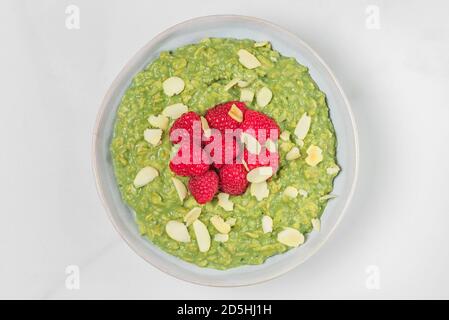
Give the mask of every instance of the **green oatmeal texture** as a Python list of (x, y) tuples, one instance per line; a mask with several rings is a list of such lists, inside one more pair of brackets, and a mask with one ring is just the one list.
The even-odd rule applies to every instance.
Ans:
[[(225, 269), (246, 265), (261, 264), (271, 256), (285, 252), (291, 248), (278, 241), (277, 236), (285, 227), (297, 229), (304, 235), (312, 231), (312, 219), (319, 219), (327, 203), (327, 199), (319, 199), (332, 191), (334, 179), (339, 170), (327, 170), (336, 167), (336, 138), (325, 97), (308, 73), (308, 69), (293, 58), (283, 56), (269, 45), (255, 46), (255, 41), (218, 38), (208, 38), (196, 44), (187, 45), (169, 52), (162, 52), (159, 57), (134, 77), (131, 84), (125, 93), (118, 109), (111, 149), (116, 178), (124, 200), (135, 212), (140, 233), (163, 250), (184, 260), (202, 267)], [(270, 103), (262, 108), (257, 106), (256, 98), (247, 103), (248, 108), (260, 111), (276, 120), (282, 132), (288, 130), (291, 134), (288, 141), (279, 140), (280, 168), (268, 182), (269, 196), (259, 202), (250, 192), (249, 187), (243, 195), (230, 197), (235, 209), (226, 212), (218, 203), (217, 197), (207, 204), (200, 206), (191, 195), (187, 196), (182, 204), (171, 179), (175, 175), (168, 169), (172, 146), (169, 140), (168, 129), (163, 132), (161, 144), (154, 146), (145, 141), (143, 135), (144, 130), (151, 127), (147, 119), (151, 115), (160, 115), (166, 106), (178, 103), (186, 104), (190, 110), (204, 116), (207, 109), (225, 101), (239, 100), (242, 88), (236, 85), (227, 90), (225, 86), (236, 77), (250, 84), (245, 88), (256, 92), (263, 87), (269, 88), (273, 94)], [(201, 207), (202, 212), (199, 218), (207, 227), (211, 237), (211, 246), (207, 252), (199, 252), (193, 228), (188, 226), (191, 242), (178, 242), (169, 237), (165, 230), (167, 222), (173, 220), (182, 222), (185, 215), (194, 207)], [(235, 218), (236, 222), (229, 233), (229, 240), (225, 242), (214, 241), (214, 237), (218, 232), (209, 220), (216, 214), (224, 219)], [(158, 170), (159, 176), (142, 188), (136, 188), (132, 182), (140, 169), (149, 166)], [(183, 79), (185, 87), (181, 94), (168, 97), (163, 91), (162, 82), (173, 75)], [(299, 120), (304, 113), (311, 117), (310, 129), (303, 142), (295, 141), (294, 131)], [(242, 48), (256, 56), (262, 66), (252, 69), (245, 68), (240, 62), (237, 53)], [(312, 145), (318, 146), (322, 151), (323, 160), (316, 166), (306, 164), (307, 150)], [(262, 218), (265, 214), (273, 219), (273, 232), (263, 233)], [(284, 195), (283, 191), (290, 186), (306, 191), (294, 198)], [(286, 161), (286, 154), (295, 146), (299, 148), (301, 155), (297, 160)], [(187, 186), (188, 177), (177, 177)]]

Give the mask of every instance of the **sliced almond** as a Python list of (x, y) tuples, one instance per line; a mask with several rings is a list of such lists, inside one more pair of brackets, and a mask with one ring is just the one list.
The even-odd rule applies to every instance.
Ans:
[(293, 147), (286, 155), (286, 160), (290, 161), (298, 159), (300, 156), (300, 151), (298, 147)]
[(224, 221), (220, 216), (216, 215), (214, 215), (214, 216), (210, 218), (210, 221), (215, 228), (221, 233), (226, 234), (230, 232), (231, 228), (231, 226)]
[(241, 160), (242, 164), (247, 172), (250, 171), (248, 165), (244, 159), (242, 158)]
[(170, 77), (163, 82), (162, 87), (163, 85), (163, 90), (166, 95), (170, 97), (176, 95), (180, 93), (184, 90), (185, 84), (183, 80), (181, 78), (177, 77)]
[(239, 86), (237, 87), (243, 88), (247, 87), (250, 83), (249, 81), (239, 80), (237, 84)]
[(152, 127), (159, 128), (159, 129), (166, 130), (168, 127), (169, 120), (167, 116), (161, 115), (153, 116), (155, 115), (150, 115), (148, 119), (148, 121)]
[(260, 201), (269, 196), (269, 191), (268, 186), (266, 181), (261, 181), (263, 182), (256, 183), (252, 183), (250, 187), (250, 193), (259, 201)]
[(162, 113), (163, 115), (171, 118), (172, 119), (176, 119), (180, 117), (180, 116), (188, 111), (188, 107), (185, 105), (181, 103), (175, 103), (177, 104), (170, 105), (165, 108)]
[(328, 169), (326, 171), (328, 175), (333, 175), (337, 174), (340, 170), (341, 169), (337, 166), (333, 166), (333, 167), (326, 168)]
[(170, 238), (179, 242), (190, 242), (190, 236), (187, 229), (186, 225), (180, 222), (171, 220), (173, 221), (168, 221), (165, 228), (166, 232)]
[(313, 230), (319, 232), (321, 228), (321, 223), (319, 219), (315, 218), (314, 217), (311, 221), (313, 228)]
[(271, 90), (269, 88), (265, 87), (263, 87), (257, 92), (256, 97), (257, 104), (261, 107), (263, 107), (267, 106), (270, 102), (272, 98), (273, 95)]
[(306, 151), (308, 155), (305, 160), (305, 162), (309, 165), (313, 167), (320, 163), (323, 159), (322, 151), (318, 146), (312, 145)]
[(233, 217), (229, 217), (231, 218), (228, 218), (225, 222), (231, 226), (231, 227), (235, 225), (236, 223), (236, 221), (237, 219)]
[(284, 190), (283, 194), (288, 197), (292, 198), (296, 198), (297, 197), (299, 192), (298, 191), (295, 187), (289, 186)]
[(240, 101), (248, 102), (252, 102), (254, 98), (254, 91), (253, 91), (249, 89), (243, 88), (242, 90), (241, 88)]
[(194, 221), (198, 219), (201, 213), (201, 208), (199, 207), (194, 207), (196, 208), (192, 208), (184, 217), (184, 222), (185, 222), (187, 226), (191, 225)]
[(159, 175), (158, 171), (154, 168), (150, 166), (149, 166), (142, 168), (137, 174), (133, 182), (135, 187), (138, 188), (142, 187), (154, 180)]
[(332, 194), (329, 194), (325, 195), (319, 198), (320, 201), (325, 201), (336, 198), (337, 196)]
[(247, 180), (251, 183), (259, 183), (267, 180), (273, 175), (273, 171), (272, 167), (268, 166), (262, 166), (254, 169), (248, 172), (247, 176)]
[(258, 67), (262, 65), (261, 64), (259, 60), (252, 54), (246, 50), (244, 49), (240, 49), (237, 53), (239, 57), (239, 62), (245, 67), (249, 69), (253, 69)]
[(267, 41), (260, 41), (262, 42), (258, 42), (254, 43), (254, 47), (263, 47), (269, 45), (269, 42)]
[(239, 80), (240, 82), (241, 80), (237, 78), (232, 79), (227, 85), (226, 83), (226, 86), (224, 88), (225, 91), (227, 91), (237, 84), (238, 84)]
[(229, 240), (229, 236), (228, 234), (224, 234), (218, 233), (219, 234), (215, 234), (214, 239), (215, 241), (220, 242), (225, 242)]
[(232, 211), (234, 207), (234, 203), (233, 202), (229, 200), (229, 194), (225, 193), (220, 193), (217, 195), (218, 201), (218, 205), (222, 207), (225, 211)]
[(295, 139), (296, 144), (300, 147), (303, 147), (304, 145), (304, 141), (300, 139)]
[(306, 197), (308, 196), (308, 192), (307, 191), (303, 189), (299, 189), (298, 192), (298, 194), (302, 196), (302, 197)]
[(196, 238), (197, 243), (200, 252), (206, 252), (208, 251), (210, 247), (211, 241), (210, 235), (206, 226), (204, 223), (197, 219), (192, 224)]
[(288, 228), (284, 228), (284, 230), (278, 233), (277, 240), (281, 243), (288, 246), (293, 247), (297, 247), (302, 244), (304, 243), (305, 239), (303, 234), (302, 234), (297, 230), (293, 228), (287, 227)]
[(262, 147), (258, 140), (252, 135), (248, 133), (244, 132), (241, 135), (241, 141), (246, 147), (246, 148), (251, 154), (258, 155), (260, 154)]
[(158, 145), (160, 143), (162, 135), (162, 129), (146, 129), (144, 132), (144, 139), (149, 143), (154, 146)]
[(290, 141), (290, 132), (288, 131), (283, 131), (280, 135), (280, 139), (287, 142)]
[(265, 214), (262, 218), (262, 228), (264, 233), (267, 233), (272, 232), (273, 228), (273, 222), (272, 218), (266, 215)]
[(208, 138), (210, 137), (212, 133), (207, 120), (205, 117), (201, 116), (200, 118), (201, 124), (204, 134), (205, 137)]
[(233, 103), (228, 113), (229, 116), (236, 121), (240, 123), (243, 121), (243, 112), (234, 104)]
[(298, 122), (294, 132), (297, 138), (297, 139), (304, 140), (309, 130), (311, 122), (311, 117), (308, 116), (307, 113), (304, 113)]
[(272, 153), (276, 153), (277, 151), (277, 144), (272, 140), (271, 139), (267, 139), (265, 143), (265, 147)]
[(187, 189), (183, 182), (177, 178), (173, 177), (172, 176), (172, 181), (174, 185), (176, 191), (180, 200), (181, 200), (181, 204), (183, 202), (187, 195)]

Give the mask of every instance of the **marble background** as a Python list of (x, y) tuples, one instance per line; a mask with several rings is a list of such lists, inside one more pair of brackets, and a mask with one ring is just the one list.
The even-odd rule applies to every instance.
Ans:
[[(448, 146), (449, 132), (449, 23), (447, 19), (449, 3), (445, 1), (390, 1), (368, 0), (334, 1), (242, 0), (208, 1), (195, 0), (147, 1), (76, 0), (66, 1), (4, 1), (0, 5), (0, 82), (1, 88), (0, 149), (0, 298), (146, 298), (150, 299), (189, 298), (263, 298), (449, 298), (449, 150)], [(352, 104), (358, 126), (361, 150), (360, 177), (355, 197), (341, 225), (322, 249), (303, 265), (278, 279), (256, 286), (228, 289), (203, 287), (179, 281), (153, 268), (129, 249), (112, 227), (96, 193), (91, 166), (91, 136), (98, 107), (110, 83), (133, 54), (157, 33), (178, 22), (197, 16), (224, 13), (251, 15), (273, 21), (296, 33), (313, 47), (336, 73)], [(80, 8), (80, 30), (70, 30), (65, 26), (66, 8), (70, 3)], [(80, 289), (71, 291), (66, 286), (66, 267), (75, 264), (80, 267)], [(372, 8), (379, 8), (380, 28), (373, 28), (370, 16)], [(373, 286), (373, 276), (380, 281)]]

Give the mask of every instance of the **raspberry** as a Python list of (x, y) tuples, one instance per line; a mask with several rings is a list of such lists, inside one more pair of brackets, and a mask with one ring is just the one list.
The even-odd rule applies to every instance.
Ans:
[(242, 194), (247, 190), (248, 182), (246, 177), (247, 173), (246, 170), (242, 164), (225, 164), (219, 171), (220, 182), (220, 186), (222, 191), (231, 195), (238, 195)]
[(190, 144), (190, 148), (186, 148), (189, 144), (182, 143), (177, 153), (171, 160), (169, 164), (170, 169), (176, 174), (182, 176), (192, 176), (201, 175), (209, 169), (210, 165), (209, 166), (210, 160), (204, 150), (197, 146), (194, 151), (193, 143)]
[(248, 109), (245, 113), (244, 119), (240, 127), (243, 132), (247, 132), (255, 136), (259, 142), (263, 145), (267, 139), (271, 139), (277, 141), (279, 137), (279, 133), (280, 129), (276, 122), (271, 118), (264, 114), (253, 110)]
[(235, 120), (228, 115), (228, 113), (234, 103), (244, 114), (244, 116), (247, 109), (244, 102), (235, 101), (231, 101), (221, 104), (217, 105), (214, 107), (208, 110), (205, 117), (210, 127), (217, 129), (224, 132), (225, 129), (236, 129), (240, 127), (241, 123)]
[(195, 199), (199, 204), (204, 204), (212, 200), (218, 190), (219, 180), (218, 176), (215, 171), (210, 170), (200, 175), (191, 177), (188, 183), (188, 188), (190, 192)]
[[(193, 141), (194, 137), (194, 124), (198, 125), (198, 133), (201, 134), (201, 127), (200, 116), (194, 112), (191, 111), (183, 114), (177, 119), (175, 121), (170, 129), (170, 140), (175, 144), (179, 143), (181, 140), (186, 141)], [(200, 141), (201, 137), (200, 135), (197, 140)], [(175, 130), (180, 130), (176, 132)]]
[(243, 157), (250, 171), (258, 167), (265, 166), (271, 166), (273, 169), (273, 173), (277, 172), (279, 165), (279, 153), (276, 152), (272, 153), (265, 147), (263, 147), (259, 155), (251, 154), (246, 148), (243, 153)]
[[(223, 164), (228, 163), (234, 163), (233, 159), (234, 161), (239, 155), (240, 157), (241, 149), (240, 143), (238, 143), (235, 137), (228, 137), (226, 140), (226, 135), (224, 134), (220, 136), (222, 137), (222, 142), (219, 149), (217, 144), (210, 145), (214, 140), (216, 136), (211, 136), (210, 140), (205, 144), (205, 148), (206, 152), (210, 157), (213, 161), (213, 166), (218, 169), (222, 167)], [(221, 159), (214, 159), (215, 151), (220, 152), (221, 149), (221, 155)], [(228, 140), (228, 143), (225, 141)], [(208, 147), (206, 146), (211, 145)]]

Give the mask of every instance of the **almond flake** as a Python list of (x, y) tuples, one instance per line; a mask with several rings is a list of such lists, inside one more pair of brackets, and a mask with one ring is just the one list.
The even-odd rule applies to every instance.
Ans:
[(250, 83), (249, 81), (239, 80), (237, 83), (238, 87), (243, 88), (247, 87)]
[(300, 156), (300, 151), (298, 147), (293, 147), (286, 155), (286, 160), (290, 161), (298, 159)]
[(299, 189), (298, 192), (298, 194), (302, 196), (302, 197), (306, 197), (308, 196), (308, 192), (307, 191), (303, 189)]
[(217, 195), (218, 201), (218, 205), (222, 207), (225, 211), (232, 211), (234, 207), (234, 203), (233, 202), (229, 200), (229, 194), (225, 193), (220, 193)]
[(306, 151), (308, 155), (305, 160), (305, 162), (309, 165), (313, 167), (320, 163), (323, 160), (322, 151), (318, 146), (312, 145)]
[(265, 214), (262, 218), (262, 228), (264, 233), (268, 233), (272, 232), (273, 228), (273, 222), (272, 218), (266, 215)]
[(236, 121), (240, 123), (243, 121), (243, 112), (234, 104), (233, 103), (228, 113), (229, 116)]
[(304, 113), (298, 122), (294, 132), (297, 138), (297, 139), (304, 140), (309, 130), (311, 122), (311, 117), (308, 116), (307, 113)]
[(332, 167), (327, 168), (327, 170), (326, 171), (328, 175), (333, 175), (337, 174), (340, 170), (341, 169), (337, 166)]
[(254, 91), (253, 91), (249, 89), (243, 88), (242, 90), (241, 88), (240, 101), (248, 102), (252, 102), (254, 98)]
[(262, 65), (261, 64), (259, 60), (252, 54), (246, 50), (244, 49), (240, 49), (237, 53), (239, 57), (239, 62), (245, 67), (249, 69), (253, 69), (258, 67)]
[(261, 107), (263, 107), (267, 106), (270, 102), (272, 98), (273, 95), (271, 90), (269, 88), (265, 87), (263, 87), (257, 92), (256, 97), (257, 104)]
[(245, 160), (242, 158), (241, 161), (244, 167), (247, 172), (250, 171), (248, 166)]
[(313, 228), (313, 230), (319, 232), (321, 228), (321, 223), (319, 219), (315, 218), (314, 217), (311, 221)]
[(162, 129), (146, 129), (144, 132), (144, 139), (149, 143), (154, 146), (158, 145), (160, 143), (162, 135)]
[(269, 42), (267, 41), (260, 41), (262, 42), (258, 42), (254, 43), (254, 47), (263, 47), (269, 45)]
[(258, 155), (260, 154), (262, 147), (258, 140), (252, 135), (248, 133), (244, 132), (241, 135), (241, 141), (246, 147), (246, 148), (251, 154)]
[(190, 236), (187, 229), (186, 225), (180, 222), (172, 220), (167, 222), (165, 229), (169, 237), (176, 241), (181, 242), (190, 242)]
[(142, 187), (154, 180), (159, 175), (158, 171), (154, 168), (149, 166), (142, 168), (137, 174), (133, 182), (135, 187), (138, 188)]
[(277, 144), (272, 140), (271, 139), (267, 139), (265, 143), (265, 147), (272, 153), (276, 153), (277, 151)]
[(302, 244), (303, 244), (305, 239), (303, 234), (302, 234), (297, 230), (293, 228), (287, 227), (288, 228), (284, 228), (284, 230), (278, 233), (277, 240), (281, 243), (288, 246), (293, 247), (297, 247)]
[(284, 190), (283, 194), (288, 197), (292, 198), (296, 198), (297, 197), (299, 192), (298, 191), (295, 187), (289, 186)]
[(259, 183), (265, 181), (270, 178), (273, 174), (273, 170), (272, 167), (268, 166), (262, 166), (254, 169), (248, 172), (247, 176), (247, 180), (251, 183)]
[(181, 204), (183, 202), (187, 195), (187, 189), (183, 182), (177, 178), (173, 177), (172, 176), (172, 181), (174, 185), (176, 191), (180, 200), (181, 200)]
[(329, 194), (325, 195), (319, 198), (320, 201), (325, 201), (336, 198), (337, 196), (332, 194)]
[(192, 223), (197, 243), (200, 252), (206, 252), (209, 250), (211, 241), (210, 235), (207, 228), (205, 224), (199, 220), (196, 220)]
[(163, 90), (166, 95), (170, 97), (176, 95), (180, 93), (184, 90), (185, 84), (183, 80), (181, 78), (177, 77), (170, 77), (163, 82), (162, 87), (163, 85)]
[(233, 217), (229, 217), (231, 218), (228, 218), (225, 222), (231, 226), (231, 227), (235, 225), (236, 223), (236, 221), (237, 219)]
[(262, 181), (264, 182), (254, 183), (252, 183), (250, 187), (250, 191), (251, 195), (255, 196), (258, 201), (260, 201), (269, 196), (269, 191), (268, 186), (266, 181)]
[(283, 131), (280, 135), (280, 139), (287, 142), (290, 141), (290, 132), (288, 131)]
[(211, 137), (211, 130), (207, 121), (205, 117), (201, 116), (200, 119), (202, 128), (204, 132), (204, 136), (207, 138)]
[(200, 207), (196, 207), (192, 209), (184, 216), (184, 222), (185, 222), (187, 226), (191, 225), (194, 221), (198, 219), (201, 213), (201, 209)]
[(221, 233), (225, 234), (229, 233), (231, 228), (230, 225), (225, 222), (220, 216), (216, 215), (214, 215), (214, 216), (210, 218), (210, 221), (215, 228)]
[(149, 122), (151, 126), (164, 130), (165, 130), (168, 128), (169, 118), (163, 115), (153, 116), (155, 115), (150, 115), (148, 119), (148, 123)]
[(215, 241), (220, 242), (225, 242), (229, 240), (229, 236), (228, 234), (224, 234), (218, 233), (219, 234), (215, 234), (214, 239)]
[(224, 88), (225, 91), (227, 91), (237, 84), (238, 84), (239, 80), (240, 82), (241, 80), (237, 78), (232, 79), (227, 85), (226, 83), (226, 86)]
[(170, 105), (165, 108), (162, 113), (165, 116), (175, 119), (179, 118), (180, 116), (188, 111), (188, 107), (185, 105), (181, 103), (175, 103), (177, 104)]

